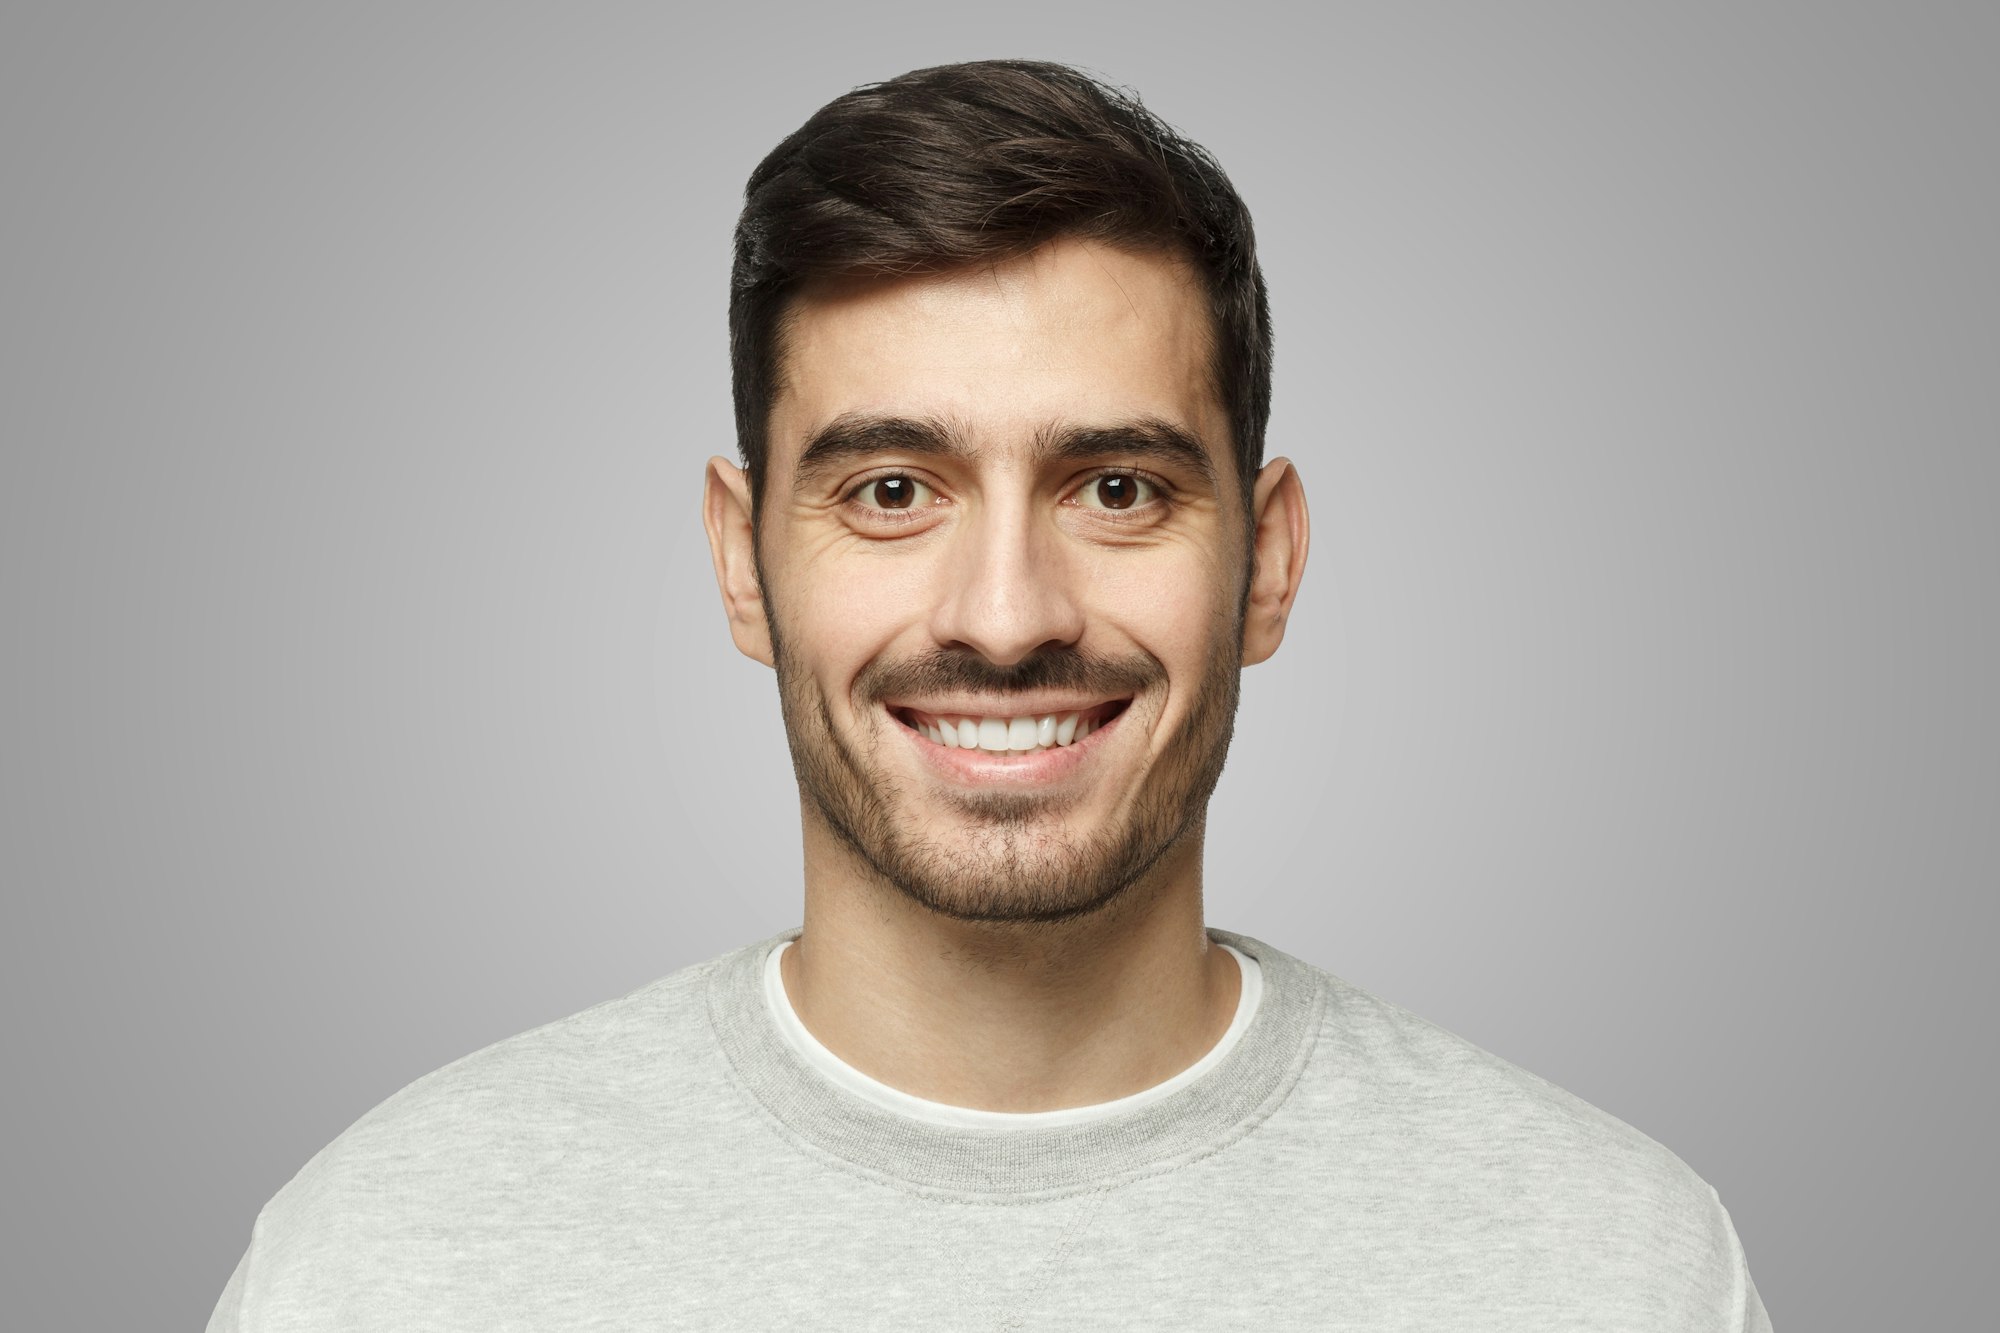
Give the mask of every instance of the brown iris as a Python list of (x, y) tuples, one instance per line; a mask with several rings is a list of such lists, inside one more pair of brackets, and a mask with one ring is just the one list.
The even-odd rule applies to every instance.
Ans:
[(906, 509), (913, 503), (916, 495), (916, 485), (912, 479), (899, 476), (891, 476), (878, 479), (875, 486), (879, 507), (886, 509)]
[(1137, 498), (1138, 486), (1136, 479), (1128, 476), (1112, 475), (1099, 478), (1096, 483), (1098, 501), (1105, 509), (1120, 510), (1129, 508)]

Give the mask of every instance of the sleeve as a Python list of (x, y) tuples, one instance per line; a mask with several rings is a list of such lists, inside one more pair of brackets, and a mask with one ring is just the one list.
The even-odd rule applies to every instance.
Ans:
[(1746, 1271), (1744, 1275), (1746, 1295), (1743, 1320), (1741, 1325), (1742, 1333), (1772, 1333), (1771, 1323), (1754, 1285)]
[(206, 1333), (243, 1333), (242, 1313), (243, 1297), (255, 1244), (253, 1232), (253, 1242), (245, 1251), (232, 1273), (206, 1325)]
[(1736, 1297), (1728, 1333), (1773, 1333), (1769, 1317), (1748, 1271), (1747, 1260), (1739, 1236), (1725, 1207), (1711, 1185), (1710, 1191), (1723, 1228), (1727, 1232), (1728, 1251), (1733, 1262)]

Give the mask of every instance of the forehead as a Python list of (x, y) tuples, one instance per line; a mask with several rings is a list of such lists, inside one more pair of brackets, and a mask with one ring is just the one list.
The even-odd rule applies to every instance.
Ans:
[(1065, 239), (1016, 259), (946, 274), (819, 284), (798, 294), (786, 319), (779, 386), (770, 418), (771, 465), (785, 473), (808, 435), (842, 415), (927, 418), (963, 423), (971, 443), (983, 453), (1006, 457), (1051, 425), (1104, 425), (1147, 418), (1171, 423), (1206, 443), (1217, 469), (1225, 470), (1226, 419), (1217, 400), (1211, 367), (1212, 327), (1202, 286), (1189, 265), (1170, 256)]

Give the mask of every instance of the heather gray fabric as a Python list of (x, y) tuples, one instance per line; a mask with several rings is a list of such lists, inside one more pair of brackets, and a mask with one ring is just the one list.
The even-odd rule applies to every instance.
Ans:
[(1262, 966), (1264, 1001), (1236, 1048), (1188, 1087), (1128, 1114), (1052, 1129), (947, 1128), (914, 1120), (837, 1088), (781, 1038), (764, 999), (761, 962), (792, 931), (681, 971), (630, 995), (492, 1046), (414, 1083), (369, 1113), (307, 1164), (268, 1204), (209, 1324), (210, 1333), (293, 1333), (304, 1330), (841, 1329), (869, 1330), (1286, 1329), (1748, 1333), (1770, 1329), (1729, 1219), (1714, 1192), (1672, 1153), (1620, 1121), (1449, 1033), (1256, 939), (1211, 929)]

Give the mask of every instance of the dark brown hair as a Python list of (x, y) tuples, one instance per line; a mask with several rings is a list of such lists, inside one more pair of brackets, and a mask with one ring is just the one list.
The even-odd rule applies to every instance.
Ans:
[(729, 319), (738, 445), (760, 510), (770, 408), (777, 391), (784, 320), (790, 295), (812, 279), (939, 272), (1019, 256), (1061, 236), (1169, 251), (1189, 260), (1205, 286), (1213, 321), (1213, 374), (1230, 427), (1245, 507), (1262, 457), (1270, 389), (1271, 336), (1267, 296), (1255, 255), (1250, 214), (1216, 161), (1125, 94), (1059, 63), (995, 60), (922, 69), (848, 93), (825, 106), (766, 156), (750, 177), (736, 233)]

